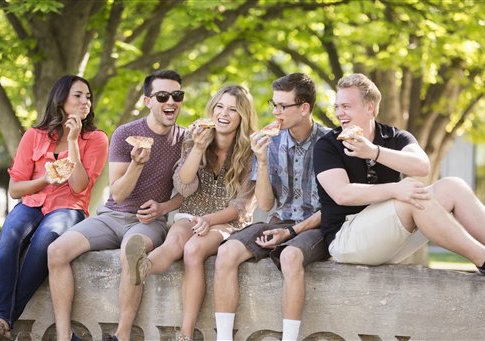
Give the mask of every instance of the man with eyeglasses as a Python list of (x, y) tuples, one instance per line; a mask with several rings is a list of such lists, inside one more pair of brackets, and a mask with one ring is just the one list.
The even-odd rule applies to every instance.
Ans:
[[(428, 239), (467, 258), (477, 266), (480, 273), (485, 273), (485, 230), (482, 225), (485, 220), (485, 208), (462, 179), (450, 177), (441, 179), (428, 187), (412, 176), (428, 176), (431, 162), (414, 137), (409, 132), (376, 122), (381, 96), (375, 84), (363, 74), (353, 74), (339, 79), (335, 108), (341, 126), (318, 141), (314, 150), (314, 164), (319, 186), (321, 208), (325, 215), (321, 227), (329, 253), (336, 262), (372, 265), (400, 262), (421, 247)], [(355, 125), (363, 129), (363, 136), (352, 134), (352, 139), (343, 142), (336, 139), (343, 128)], [(402, 180), (402, 175), (409, 176)]]
[(214, 286), (215, 305), (217, 332), (217, 340), (232, 340), (235, 315), (238, 302), (238, 268), (241, 263), (250, 259), (258, 260), (270, 256), (284, 276), (282, 299), (283, 331), (283, 340), (297, 340), (305, 295), (304, 268), (307, 264), (324, 259), (322, 236), (318, 228), (320, 224), (320, 214), (315, 176), (313, 172), (312, 150), (315, 142), (328, 131), (312, 119), (312, 110), (315, 104), (316, 92), (314, 83), (306, 74), (295, 73), (283, 77), (273, 82), (273, 97), (269, 104), (274, 116), (282, 122), (279, 136), (270, 138), (262, 132), (256, 132), (251, 137), (251, 144), (255, 157), (253, 165), (252, 180), (256, 182), (255, 193), (259, 207), (265, 211), (270, 211), (276, 203), (274, 211), (270, 214), (268, 223), (256, 223), (234, 234), (219, 248), (216, 260)]
[[(182, 81), (179, 74), (170, 70), (160, 70), (146, 77), (144, 84), (144, 104), (150, 111), (148, 116), (118, 127), (112, 135), (109, 153), (109, 165), (110, 195), (105, 205), (98, 208), (96, 217), (91, 217), (76, 225), (58, 239), (48, 248), (49, 282), (56, 322), (57, 340), (81, 340), (71, 330), (71, 310), (74, 291), (74, 281), (70, 262), (87, 251), (121, 248), (121, 261), (122, 269), (119, 291), (120, 307), (118, 328), (114, 336), (110, 336), (110, 340), (130, 340), (131, 328), (142, 293), (142, 286), (135, 287), (131, 284), (128, 274), (128, 260), (125, 253), (125, 244), (130, 237), (136, 234), (142, 236), (147, 252), (162, 244), (168, 231), (167, 214), (181, 205), (182, 196), (178, 194), (171, 198), (173, 187), (172, 178), (175, 164), (180, 157), (182, 142), (185, 130), (175, 124), (185, 95), (181, 88)], [(125, 141), (129, 136), (141, 136), (154, 139), (151, 148), (133, 147)]]

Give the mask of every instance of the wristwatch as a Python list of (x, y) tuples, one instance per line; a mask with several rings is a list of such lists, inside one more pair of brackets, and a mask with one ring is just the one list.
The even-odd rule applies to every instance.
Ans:
[(294, 238), (297, 235), (293, 227), (289, 225), (289, 226), (284, 227), (289, 231), (290, 235), (290, 239)]

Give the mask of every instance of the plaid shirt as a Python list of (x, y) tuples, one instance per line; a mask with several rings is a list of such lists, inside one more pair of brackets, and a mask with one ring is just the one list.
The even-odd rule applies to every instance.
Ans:
[[(276, 207), (275, 211), (271, 213), (270, 219), (275, 216), (281, 220), (291, 220), (298, 223), (308, 218), (320, 208), (319, 198), (317, 190), (317, 186), (313, 166), (313, 148), (317, 140), (331, 130), (326, 128), (315, 122), (311, 134), (305, 141), (298, 143), (292, 138), (288, 130), (282, 130), (278, 136), (272, 138), (272, 142), (268, 148), (268, 170), (272, 187), (273, 193), (276, 199)], [(257, 177), (257, 161), (254, 156), (251, 179), (255, 181)]]

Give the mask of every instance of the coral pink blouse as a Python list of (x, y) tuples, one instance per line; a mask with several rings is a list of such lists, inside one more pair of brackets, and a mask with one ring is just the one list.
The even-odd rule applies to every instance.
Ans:
[[(89, 182), (86, 188), (80, 193), (75, 193), (70, 187), (67, 181), (60, 185), (48, 185), (38, 192), (33, 194), (22, 196), (22, 203), (27, 206), (32, 207), (42, 207), (42, 213), (45, 215), (54, 210), (62, 208), (77, 209), (83, 210), (88, 217), (89, 213), (88, 210), (91, 191), (96, 179), (101, 172), (106, 162), (108, 151), (108, 139), (105, 133), (99, 130), (84, 133), (82, 137), (79, 135), (78, 141), (80, 152), (80, 158), (89, 178)], [(8, 170), (11, 179), (15, 181), (22, 181), (33, 180), (42, 177), (45, 173), (45, 163), (56, 161), (53, 153), (56, 143), (49, 138), (47, 131), (34, 128), (31, 128), (26, 131), (19, 144), (13, 164)], [(62, 152), (58, 154), (58, 159), (62, 159), (68, 157), (68, 150)]]

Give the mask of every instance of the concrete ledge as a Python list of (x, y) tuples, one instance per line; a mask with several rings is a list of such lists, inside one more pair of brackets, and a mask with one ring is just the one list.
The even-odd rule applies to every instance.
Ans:
[[(303, 321), (300, 332), (300, 340), (477, 340), (485, 338), (485, 304), (481, 302), (485, 296), (485, 278), (471, 273), (430, 269), (420, 266), (398, 265), (373, 267), (341, 265), (330, 262), (323, 262), (310, 265), (306, 273), (307, 294)], [(88, 252), (73, 263), (76, 283), (76, 293), (73, 310), (74, 328), (83, 334), (83, 340), (101, 340), (103, 333), (115, 331), (118, 315), (117, 294), (120, 267), (119, 250), (114, 251)], [(244, 263), (240, 270), (241, 296), (235, 326), (235, 340), (276, 340), (281, 337), (281, 315), (280, 310), (282, 276), (268, 259), (257, 263)], [(180, 324), (182, 300), (181, 291), (183, 264), (178, 261), (167, 273), (150, 277), (146, 285), (143, 299), (132, 336), (132, 340), (174, 340), (175, 332)], [(44, 283), (27, 307), (13, 333), (20, 340), (55, 340), (52, 307), (47, 283)], [(208, 287), (206, 299), (197, 325), (196, 340), (215, 340), (215, 326), (212, 301), (214, 257), (210, 257), (206, 265)]]

